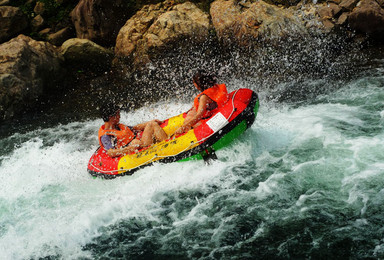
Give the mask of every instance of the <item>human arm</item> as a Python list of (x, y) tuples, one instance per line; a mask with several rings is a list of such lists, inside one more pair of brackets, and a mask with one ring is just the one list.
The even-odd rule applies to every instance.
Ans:
[(197, 110), (195, 114), (194, 114), (190, 117), (186, 119), (181, 127), (176, 130), (175, 134), (181, 134), (187, 132), (197, 123), (202, 119), (205, 112), (206, 112), (208, 105), (212, 103), (215, 102), (206, 95), (201, 95), (199, 99), (199, 105)]
[(124, 155), (130, 153), (135, 152), (141, 147), (141, 143), (140, 140), (135, 139), (130, 142), (128, 146), (121, 148), (116, 148), (115, 145), (115, 138), (109, 135), (105, 135), (101, 137), (101, 142), (103, 147), (107, 152), (107, 154), (111, 157), (115, 157)]
[(111, 157), (116, 157), (125, 155), (130, 153), (135, 152), (140, 148), (140, 145), (131, 145), (131, 144), (123, 148), (112, 148), (107, 150), (107, 154)]

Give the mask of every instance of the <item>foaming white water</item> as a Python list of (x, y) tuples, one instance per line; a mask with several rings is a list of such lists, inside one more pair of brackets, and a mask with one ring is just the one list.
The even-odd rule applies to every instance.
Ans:
[[(0, 193), (1, 220), (0, 245), (2, 259), (24, 259), (46, 255), (53, 255), (60, 254), (64, 251), (73, 252), (80, 251), (79, 246), (82, 238), (73, 234), (80, 232), (87, 219), (76, 219), (82, 208), (86, 208), (87, 202), (91, 197), (84, 196), (88, 189), (82, 190), (82, 184), (89, 182), (89, 178), (86, 174), (85, 166), (89, 156), (89, 149), (92, 137), (87, 133), (95, 133), (95, 121), (87, 123), (72, 123), (68, 125), (49, 129), (40, 129), (26, 134), (30, 139), (18, 145), (14, 151), (3, 159), (0, 171), (0, 175), (2, 179)], [(21, 134), (14, 134), (22, 139), (26, 138)]]
[[(340, 200), (355, 206), (362, 215), (368, 211), (370, 201), (381, 199), (369, 185), (378, 180), (384, 171), (383, 160), (384, 132), (368, 135), (353, 133), (366, 126), (364, 109), (360, 105), (350, 105), (343, 101), (326, 102), (293, 108), (289, 106), (265, 104), (261, 96), (261, 107), (255, 124), (229, 147), (217, 152), (219, 160), (207, 166), (202, 161), (167, 164), (157, 164), (143, 169), (130, 176), (110, 180), (92, 179), (86, 171), (87, 162), (97, 146), (97, 130), (103, 121), (97, 120), (67, 124), (47, 129), (40, 129), (24, 134), (16, 134), (9, 139), (21, 139), (14, 149), (1, 158), (0, 176), (2, 180), (0, 187), (0, 259), (24, 259), (58, 255), (64, 259), (73, 259), (89, 256), (89, 252), (82, 250), (84, 246), (100, 235), (100, 228), (116, 223), (120, 220), (137, 217), (158, 221), (161, 197), (169, 192), (183, 190), (205, 190), (214, 185), (220, 188), (219, 194), (236, 194), (234, 184), (251, 176), (240, 176), (232, 171), (233, 167), (255, 163), (254, 175), (270, 171), (267, 176), (248, 191), (241, 191), (239, 196), (253, 197), (262, 206), (264, 202), (279, 196), (283, 198), (289, 197), (291, 186), (302, 188), (305, 192), (297, 195), (296, 211), (304, 211), (313, 205), (307, 203), (323, 197), (329, 191), (339, 190)], [(156, 118), (164, 119), (187, 110), (190, 104), (160, 103), (131, 112), (122, 112), (121, 121), (126, 124), (134, 124)], [(183, 218), (174, 217), (174, 226), (182, 228), (185, 223), (204, 222), (206, 218), (199, 209), (212, 207), (211, 198), (196, 198), (196, 206)], [(225, 221), (230, 220), (230, 215), (213, 233), (213, 240), (226, 232)], [(382, 124), (379, 110), (376, 125)], [(264, 218), (278, 217), (278, 213)], [(353, 98), (360, 97), (353, 91)], [(271, 164), (282, 165), (270, 167)]]
[[(173, 190), (201, 187), (221, 173), (227, 164), (219, 161), (210, 166), (205, 166), (203, 162), (176, 163), (167, 165), (157, 164), (139, 171), (133, 175), (109, 181), (91, 178), (86, 169), (87, 162), (97, 146), (97, 130), (102, 123), (101, 120), (73, 123), (48, 129), (41, 129), (25, 134), (16, 134), (8, 138), (27, 140), (18, 144), (12, 152), (2, 157), (0, 175), (2, 179), (0, 191), (0, 257), (4, 259), (24, 259), (49, 255), (60, 255), (63, 259), (85, 257), (88, 253), (83, 251), (82, 247), (98, 234), (98, 228), (112, 224), (121, 219), (144, 216), (149, 219), (156, 218), (157, 205), (151, 201), (157, 193)], [(122, 112), (121, 122), (128, 124), (135, 124), (155, 118), (164, 119), (188, 109), (186, 104), (158, 104), (128, 113)]]
[[(273, 109), (260, 114), (256, 123), (260, 133), (272, 125), (274, 130), (279, 129), (278, 140), (283, 141), (280, 147), (287, 145), (285, 150), (277, 155), (285, 164), (285, 173), (293, 174), (295, 185), (299, 187), (310, 182), (312, 186), (309, 195), (301, 195), (296, 203), (302, 210), (306, 210), (308, 205), (303, 205), (302, 199), (310, 197), (314, 194), (322, 194), (332, 192), (337, 194), (339, 200), (360, 212), (362, 218), (366, 217), (367, 211), (384, 200), (377, 193), (382, 190), (384, 167), (384, 132), (376, 129), (382, 129), (383, 123), (380, 109), (371, 111), (371, 107), (383, 107), (384, 101), (379, 97), (383, 95), (382, 89), (370, 85), (366, 85), (366, 81), (361, 81), (328, 97), (332, 102), (310, 105), (288, 110), (282, 109), (278, 111)], [(281, 174), (279, 169), (264, 182), (260, 182), (256, 192), (260, 193), (258, 197), (264, 199), (277, 194), (286, 187), (288, 175)], [(270, 162), (276, 160), (276, 150), (279, 146), (272, 146), (274, 153), (265, 152), (255, 160)], [(273, 131), (269, 130), (265, 135), (274, 140)], [(280, 133), (284, 133), (287, 138), (285, 143), (281, 137), (285, 135)], [(316, 207), (315, 203), (310, 207)]]

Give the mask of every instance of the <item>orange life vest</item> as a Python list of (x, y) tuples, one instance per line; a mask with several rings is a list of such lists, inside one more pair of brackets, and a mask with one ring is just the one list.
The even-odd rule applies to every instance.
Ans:
[(101, 141), (101, 137), (104, 135), (108, 135), (116, 137), (117, 145), (116, 143), (116, 148), (120, 148), (125, 146), (129, 144), (135, 137), (135, 135), (129, 127), (122, 124), (119, 124), (119, 126), (120, 130), (112, 129), (105, 130), (105, 125), (101, 126), (98, 132), (98, 137), (100, 146), (104, 146), (103, 145)]
[[(199, 99), (201, 95), (205, 95), (209, 97), (211, 99), (216, 102), (217, 106), (217, 108), (220, 108), (228, 101), (229, 97), (227, 89), (225, 84), (215, 84), (214, 86), (208, 89), (207, 89), (195, 97), (194, 102), (194, 107), (197, 112), (199, 105)], [(213, 110), (211, 111), (206, 111), (203, 116), (204, 117), (210, 116), (211, 115)]]

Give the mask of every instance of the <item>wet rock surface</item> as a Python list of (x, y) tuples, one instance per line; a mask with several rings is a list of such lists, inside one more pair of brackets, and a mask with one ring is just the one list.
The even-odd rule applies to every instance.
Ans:
[(20, 35), (10, 41), (0, 45), (0, 119), (5, 120), (21, 114), (26, 109), (33, 107), (38, 101), (41, 96), (46, 92), (52, 92), (59, 86), (58, 81), (64, 77), (64, 71), (61, 66), (62, 58), (53, 45), (46, 42), (36, 41), (24, 35)]
[[(310, 68), (323, 74), (330, 58), (309, 55), (310, 59), (305, 54), (308, 48), (315, 52), (317, 42), (322, 49), (325, 43), (331, 51), (324, 51), (334, 57), (347, 52), (350, 46), (373, 44), (382, 45), (384, 41), (384, 0), (377, 0), (287, 1), (274, 0), (254, 1), (216, 0), (203, 10), (198, 2), (180, 1), (164, 1), (152, 0), (151, 4), (140, 6), (135, 2), (98, 0), (34, 1), (21, 1), (21, 7), (12, 6), (12, 1), (0, 1), (0, 50), (1, 63), (0, 120), (15, 118), (24, 110), (37, 106), (40, 99), (57, 86), (62, 89), (66, 86), (89, 85), (93, 76), (102, 77), (102, 74), (114, 75), (112, 84), (116, 85), (121, 93), (128, 93), (139, 89), (147, 97), (155, 95), (166, 95), (171, 80), (176, 87), (169, 91), (174, 94), (188, 81), (189, 71), (202, 67), (215, 70), (226, 70), (230, 67), (244, 67), (244, 63), (235, 61), (220, 63), (235, 54), (244, 57), (239, 59), (256, 59), (260, 53), (271, 53), (265, 56), (280, 58), (277, 50), (285, 49), (283, 53), (297, 53), (291, 57), (301, 56), (302, 70)], [(284, 61), (274, 61), (268, 67), (274, 73), (279, 73), (277, 69)], [(159, 72), (159, 67), (170, 71), (171, 79)], [(28, 33), (39, 41), (18, 34)], [(107, 80), (102, 80), (106, 86), (111, 76)]]
[(165, 2), (155, 5), (147, 6), (135, 14), (121, 29), (117, 37), (115, 49), (115, 53), (118, 58), (132, 61), (136, 65), (146, 64), (150, 61), (151, 55), (173, 46), (178, 41), (185, 38), (189, 39), (192, 44), (204, 41), (208, 36), (210, 25), (208, 15), (201, 10), (195, 5), (189, 2), (173, 6), (172, 2)]
[(20, 33), (27, 28), (28, 25), (27, 18), (19, 8), (10, 6), (0, 6), (0, 43), (4, 42), (11, 39), (12, 37), (16, 36)]

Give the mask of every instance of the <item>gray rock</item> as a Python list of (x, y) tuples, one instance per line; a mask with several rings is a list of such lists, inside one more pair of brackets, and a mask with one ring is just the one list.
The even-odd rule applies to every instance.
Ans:
[(359, 1), (360, 0), (343, 0), (340, 4), (339, 6), (342, 8), (348, 10), (346, 11), (351, 11), (356, 6)]
[(113, 45), (115, 42), (117, 34), (120, 29), (124, 24), (128, 16), (132, 11), (127, 4), (127, 1), (121, 0), (112, 1), (108, 0), (80, 0), (76, 7), (71, 11), (71, 18), (76, 30), (76, 38), (88, 39), (96, 43), (104, 45)]
[(50, 34), (52, 30), (51, 28), (46, 28), (40, 31), (39, 32), (40, 35), (44, 36), (48, 36), (49, 32)]
[(49, 42), (54, 45), (59, 46), (61, 45), (67, 40), (74, 37), (74, 34), (71, 28), (67, 27), (48, 35), (48, 42)]
[(34, 8), (34, 12), (37, 14), (41, 14), (40, 15), (44, 14), (45, 10), (46, 12), (45, 8), (45, 4), (42, 2), (37, 2)]
[(210, 14), (212, 18), (212, 22), (216, 30), (217, 35), (223, 42), (236, 43), (241, 46), (252, 46), (261, 41), (271, 41), (269, 42), (279, 41), (290, 36), (302, 36), (308, 34), (303, 20), (299, 18), (298, 14), (291, 9), (280, 8), (261, 1), (256, 2), (250, 1), (247, 7), (241, 6), (234, 0), (217, 0), (211, 4)]
[(32, 19), (31, 23), (31, 27), (33, 31), (37, 31), (41, 29), (45, 24), (44, 18), (40, 15), (38, 15)]
[(351, 28), (359, 32), (365, 33), (376, 37), (377, 36), (384, 38), (384, 9), (380, 7), (380, 5), (374, 0), (362, 0), (350, 14), (348, 20), (348, 22)]
[(329, 3), (324, 5), (319, 8), (318, 9), (318, 13), (321, 19), (330, 19), (339, 14), (342, 9), (340, 6), (334, 3)]
[(8, 6), (10, 4), (10, 0), (0, 0), (0, 6)]
[(74, 66), (101, 69), (110, 68), (113, 55), (113, 51), (105, 48), (87, 39), (82, 39), (74, 38), (66, 41), (62, 44), (61, 49), (61, 53), (64, 58), (66, 63)]
[(120, 59), (133, 58), (133, 62), (136, 66), (140, 66), (149, 62), (152, 55), (160, 54), (167, 48), (181, 39), (189, 39), (189, 43), (198, 43), (207, 39), (210, 27), (210, 23), (208, 15), (201, 10), (195, 5), (189, 2), (176, 5), (170, 1), (166, 1), (155, 5), (149, 5), (144, 7), (126, 22), (126, 23), (121, 29), (116, 39), (115, 54)]
[(26, 17), (19, 8), (15, 7), (7, 6), (0, 6), (0, 43), (7, 41), (13, 37), (17, 35), (27, 28), (28, 24), (27, 18)]
[(347, 13), (342, 13), (338, 19), (336, 23), (336, 24), (341, 25), (345, 25), (347, 21), (348, 17), (349, 14)]
[(26, 109), (36, 106), (38, 98), (47, 91), (56, 86), (58, 81), (63, 78), (64, 71), (61, 66), (63, 59), (56, 49), (50, 44), (45, 42), (37, 41), (23, 35), (19, 36), (7, 42), (0, 45), (0, 121), (10, 119), (16, 115), (20, 114)]

